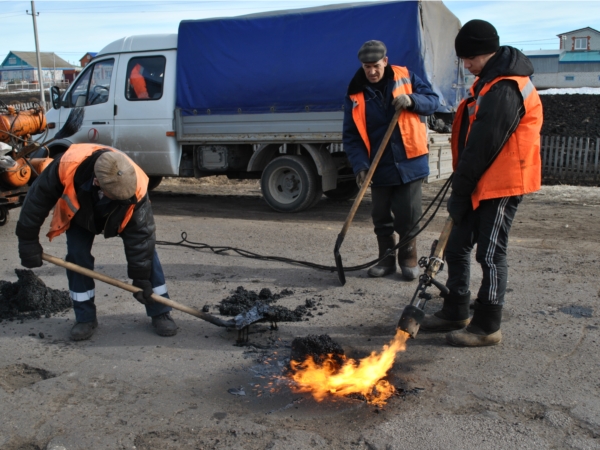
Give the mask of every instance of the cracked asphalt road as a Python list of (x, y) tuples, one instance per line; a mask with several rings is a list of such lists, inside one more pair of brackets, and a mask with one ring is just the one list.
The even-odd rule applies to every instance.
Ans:
[[(249, 346), (235, 346), (236, 334), (180, 312), (173, 313), (180, 332), (173, 339), (155, 336), (141, 306), (127, 293), (97, 282), (99, 328), (91, 340), (77, 343), (68, 340), (73, 312), (38, 320), (0, 323), (0, 449), (314, 449), (600, 449), (600, 351), (599, 282), (600, 242), (600, 188), (547, 187), (525, 199), (517, 212), (509, 247), (509, 290), (502, 328), (505, 342), (496, 347), (472, 349), (446, 347), (443, 334), (420, 333), (397, 358), (389, 378), (397, 386), (419, 393), (391, 399), (382, 411), (353, 399), (333, 399), (318, 404), (305, 394), (295, 394), (280, 376), (294, 337), (328, 333), (351, 357), (362, 357), (390, 342), (400, 313), (417, 287), (394, 276), (383, 279), (368, 279), (365, 271), (347, 273), (347, 284), (341, 287), (335, 273), (211, 252), (162, 245), (158, 248), (172, 299), (217, 314), (216, 305), (240, 285), (254, 291), (291, 289), (295, 293), (277, 302), (291, 308), (313, 298), (318, 306), (308, 321), (280, 324), (278, 332), (258, 324), (251, 329)], [(313, 210), (288, 215), (272, 212), (261, 198), (258, 183), (187, 183), (167, 179), (152, 195), (159, 240), (178, 241), (183, 230), (192, 241), (243, 248), (255, 252), (333, 265), (333, 247), (351, 203), (334, 203), (324, 198)], [(366, 196), (340, 250), (347, 267), (373, 259), (375, 241), (369, 215), (370, 198)], [(99, 238), (94, 247), (97, 270), (115, 278), (127, 280), (121, 240)], [(15, 281), (19, 262), (14, 229), (18, 208), (7, 226), (0, 227), (0, 279)], [(35, 271), (49, 287), (66, 289), (65, 270), (46, 264)], [(446, 219), (441, 213), (419, 239), (419, 255), (425, 255)], [(42, 243), (46, 252), (63, 258), (66, 249), (64, 237)], [(430, 200), (441, 184), (426, 185), (424, 199)], [(477, 288), (481, 276), (478, 267), (473, 265), (472, 287)], [(427, 306), (431, 312), (441, 305), (438, 296)]]

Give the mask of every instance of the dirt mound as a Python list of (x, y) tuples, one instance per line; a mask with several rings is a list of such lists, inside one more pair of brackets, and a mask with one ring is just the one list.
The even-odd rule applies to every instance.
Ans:
[(48, 288), (31, 270), (21, 269), (14, 269), (19, 281), (12, 283), (4, 280), (0, 280), (0, 321), (5, 320), (9, 320), (38, 319), (42, 317), (49, 317), (54, 314), (70, 309), (72, 304), (68, 291)]
[(575, 94), (569, 95), (540, 95), (544, 112), (544, 120), (541, 135), (556, 136), (589, 137), (593, 138), (600, 137), (600, 105), (600, 96), (595, 95)]

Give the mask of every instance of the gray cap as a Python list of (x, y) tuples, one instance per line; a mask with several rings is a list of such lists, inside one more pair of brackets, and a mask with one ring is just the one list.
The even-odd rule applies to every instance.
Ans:
[(384, 43), (380, 41), (376, 40), (371, 40), (364, 43), (361, 47), (358, 52), (358, 59), (363, 63), (373, 63), (378, 61), (385, 57), (387, 53), (387, 49)]
[(108, 151), (99, 156), (94, 165), (94, 172), (101, 189), (110, 199), (119, 200), (126, 200), (135, 195), (137, 186), (137, 178), (135, 169), (129, 159), (123, 153)]

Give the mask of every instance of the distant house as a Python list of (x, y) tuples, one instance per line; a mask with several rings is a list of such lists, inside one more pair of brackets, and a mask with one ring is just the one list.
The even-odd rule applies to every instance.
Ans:
[(532, 80), (537, 89), (575, 87), (600, 87), (600, 31), (587, 27), (557, 35), (559, 39), (559, 50), (524, 51), (532, 63), (535, 71)]
[(87, 52), (80, 60), (80, 65), (81, 67), (85, 67), (97, 54), (97, 52)]
[[(38, 82), (37, 58), (35, 52), (10, 51), (0, 66), (0, 81), (5, 83), (10, 82)], [(52, 52), (40, 52), (40, 56), (42, 69), (42, 76), (45, 83), (59, 82), (65, 79), (64, 74), (65, 71), (73, 71), (75, 67)]]

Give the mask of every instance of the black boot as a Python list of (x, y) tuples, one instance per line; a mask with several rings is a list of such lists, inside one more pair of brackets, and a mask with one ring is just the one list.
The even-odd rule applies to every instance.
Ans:
[[(396, 273), (396, 252), (395, 250), (376, 265), (372, 267), (368, 271), (368, 275), (372, 277), (380, 277), (391, 274)], [(394, 248), (396, 244), (395, 235), (389, 236), (377, 236), (378, 247), (379, 251), (379, 258), (384, 256), (388, 249)]]
[(411, 281), (417, 279), (420, 273), (420, 269), (418, 265), (417, 244), (417, 239), (414, 238), (405, 245), (398, 249), (398, 262), (404, 279)]
[(419, 328), (424, 331), (439, 332), (443, 332), (462, 329), (469, 324), (469, 311), (470, 291), (467, 294), (461, 295), (451, 293), (447, 295), (442, 295), (444, 298), (442, 309), (431, 315), (426, 315)]
[(468, 347), (490, 346), (498, 344), (502, 341), (502, 336), (500, 328), (502, 315), (502, 305), (492, 304), (483, 304), (477, 299), (474, 304), (474, 315), (469, 325), (465, 329), (452, 332), (446, 335), (446, 340), (450, 345)]

